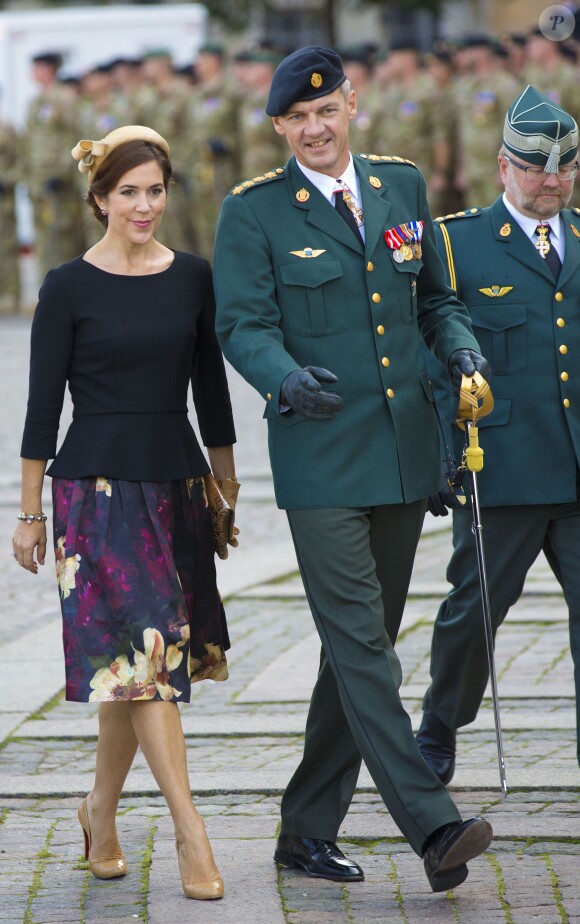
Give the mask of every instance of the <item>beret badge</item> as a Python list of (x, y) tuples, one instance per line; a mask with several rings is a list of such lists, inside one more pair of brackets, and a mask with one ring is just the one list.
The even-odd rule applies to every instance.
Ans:
[(322, 86), (323, 80), (321, 74), (317, 72), (313, 72), (310, 81), (312, 86), (317, 89)]

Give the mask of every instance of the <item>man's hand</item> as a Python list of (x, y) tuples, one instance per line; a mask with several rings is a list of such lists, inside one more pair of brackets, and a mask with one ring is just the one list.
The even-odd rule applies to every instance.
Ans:
[(442, 485), (439, 491), (435, 494), (429, 496), (427, 504), (427, 510), (434, 516), (448, 516), (448, 508), (455, 509), (459, 509), (466, 504), (466, 499), (462, 484), (465, 470), (461, 470), (458, 478), (456, 466), (451, 462), (451, 470), (446, 460), (441, 463), (442, 473)]
[(337, 377), (329, 371), (320, 367), (308, 366), (304, 368), (293, 371), (283, 380), (280, 393), (282, 403), (287, 405), (302, 416), (312, 420), (331, 420), (343, 407), (343, 402), (340, 396), (322, 391), (320, 383), (334, 384), (338, 381)]
[(452, 379), (454, 390), (457, 395), (461, 386), (462, 376), (472, 377), (475, 372), (480, 373), (483, 378), (488, 382), (491, 375), (491, 370), (488, 362), (485, 358), (475, 351), (470, 349), (460, 349), (453, 352), (449, 359), (449, 371)]

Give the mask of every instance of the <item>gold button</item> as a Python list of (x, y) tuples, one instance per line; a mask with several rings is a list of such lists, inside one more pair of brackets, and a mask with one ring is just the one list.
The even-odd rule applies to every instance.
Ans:
[(375, 292), (372, 296), (372, 301), (375, 303), (379, 303), (381, 300), (381, 296), (379, 293)]
[(565, 327), (565, 320), (562, 318), (558, 318), (556, 322), (557, 326), (561, 328)]
[(372, 261), (369, 261), (367, 264), (367, 270), (368, 272), (372, 272), (374, 269), (374, 265)]
[(570, 403), (569, 399), (565, 398), (563, 401), (563, 404), (565, 408), (569, 408), (570, 407)]
[(377, 329), (377, 333), (382, 336), (384, 334), (385, 330), (383, 325), (378, 325)]
[(566, 382), (567, 381), (569, 380), (569, 375), (566, 371), (562, 372), (560, 376), (561, 380)]
[(393, 398), (395, 394), (393, 390), (390, 388), (388, 388), (386, 393), (389, 398)]
[(555, 297), (555, 300), (559, 302), (563, 301), (564, 297), (562, 293), (561, 292), (557, 292), (554, 297)]
[(272, 397), (271, 393), (267, 393), (267, 397), (266, 395), (268, 401), (269, 401), (273, 398)]
[(560, 353), (563, 354), (567, 354), (568, 350), (568, 347), (565, 345), (560, 345), (559, 350)]
[(383, 366), (386, 367), (387, 367), (390, 365), (390, 361), (388, 357), (383, 357), (381, 361)]

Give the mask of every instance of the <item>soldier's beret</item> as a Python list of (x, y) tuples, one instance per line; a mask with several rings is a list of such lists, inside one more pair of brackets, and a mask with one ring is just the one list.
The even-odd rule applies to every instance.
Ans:
[(213, 55), (217, 57), (223, 58), (225, 55), (225, 50), (224, 46), (220, 43), (215, 41), (208, 41), (203, 43), (198, 50), (198, 54), (208, 54)]
[(389, 48), (390, 52), (401, 51), (410, 51), (419, 52), (420, 48), (419, 44), (415, 38), (399, 38), (391, 41)]
[(308, 101), (328, 95), (342, 85), (346, 79), (340, 56), (335, 50), (314, 44), (299, 49), (282, 60), (273, 75), (265, 111), (268, 116), (281, 116), (297, 101)]
[(80, 140), (71, 152), (72, 156), (78, 163), (79, 172), (88, 174), (89, 186), (93, 181), (96, 174), (103, 162), (113, 150), (122, 144), (131, 141), (144, 141), (156, 145), (169, 157), (170, 151), (168, 143), (162, 136), (152, 129), (146, 126), (136, 125), (130, 125), (117, 127), (99, 141)]
[(486, 33), (472, 33), (464, 35), (460, 38), (458, 48), (463, 49), (481, 47), (486, 47), (491, 49), (493, 46), (492, 38)]
[(529, 84), (512, 104), (507, 112), (504, 125), (503, 142), (507, 149), (527, 163), (543, 167), (546, 173), (557, 173), (559, 164), (566, 164), (575, 160), (578, 150), (578, 127), (572, 116), (552, 102), (549, 98)]
[(50, 65), (57, 69), (62, 66), (62, 56), (59, 52), (47, 51), (35, 54), (32, 58), (32, 63), (42, 63)]

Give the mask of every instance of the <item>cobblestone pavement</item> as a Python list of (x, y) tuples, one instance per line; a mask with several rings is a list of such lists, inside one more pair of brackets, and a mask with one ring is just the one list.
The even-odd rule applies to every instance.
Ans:
[[(79, 798), (90, 788), (96, 735), (96, 708), (63, 701), (58, 605), (51, 560), (36, 579), (16, 568), (10, 556), (10, 536), (17, 507), (18, 451), (25, 400), (28, 321), (0, 318), (0, 581), (0, 646), (3, 652), (0, 694), (0, 924), (101, 924), (139, 920), (151, 924), (216, 921), (220, 924), (372, 924), (456, 924), (563, 924), (580, 921), (578, 876), (580, 821), (573, 682), (565, 604), (543, 558), (533, 567), (524, 594), (500, 632), (497, 655), (509, 790), (507, 801), (500, 795), (491, 703), (487, 697), (475, 723), (458, 734), (458, 770), (450, 789), (463, 815), (484, 814), (494, 826), (495, 838), (486, 855), (470, 864), (470, 877), (461, 888), (444, 895), (431, 894), (420, 862), (402, 839), (363, 768), (357, 795), (340, 833), (342, 847), (365, 868), (366, 880), (347, 887), (277, 868), (272, 860), (283, 787), (299, 759), (308, 698), (316, 672), (318, 645), (296, 570), (285, 518), (273, 506), (260, 401), (233, 373), (231, 379), (239, 433), (240, 517), (243, 545), (219, 571), (232, 639), (227, 683), (199, 683), (193, 688), (192, 703), (182, 709), (194, 798), (205, 819), (227, 892), (220, 903), (190, 902), (181, 895), (170, 817), (143, 758), (138, 755), (122, 801), (117, 828), (130, 865), (127, 878), (106, 882), (93, 878), (81, 856), (82, 836), (76, 817)], [(402, 696), (416, 726), (428, 677), (431, 625), (446, 584), (444, 574), (450, 546), (449, 520), (425, 524), (398, 648), (405, 675)]]

